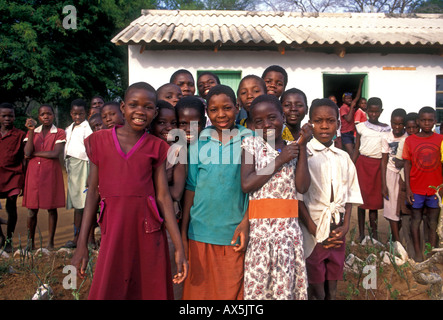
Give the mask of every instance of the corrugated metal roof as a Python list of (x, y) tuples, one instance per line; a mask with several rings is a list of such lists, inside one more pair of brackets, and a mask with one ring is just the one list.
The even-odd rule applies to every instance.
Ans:
[(306, 45), (380, 45), (443, 45), (443, 14), (392, 15), (377, 13), (339, 13), (335, 14), (325, 13), (265, 12), (233, 11), (149, 10), (142, 10), (142, 15), (113, 38), (112, 42), (118, 44), (188, 44), (234, 44), (238, 45), (247, 44)]

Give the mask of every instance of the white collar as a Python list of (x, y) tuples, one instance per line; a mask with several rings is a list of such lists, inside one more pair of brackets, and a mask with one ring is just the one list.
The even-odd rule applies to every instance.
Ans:
[(328, 149), (336, 153), (338, 153), (339, 152), (337, 148), (333, 145), (335, 144), (333, 142), (330, 147), (327, 147), (316, 139), (317, 138), (313, 137), (312, 138), (309, 143), (314, 150), (317, 151), (321, 151), (325, 149)]
[[(50, 133), (57, 133), (57, 126), (56, 128), (54, 124), (53, 124), (50, 130)], [(42, 125), (41, 125), (33, 130), (35, 131), (33, 132), (37, 133), (41, 133), (42, 129)]]

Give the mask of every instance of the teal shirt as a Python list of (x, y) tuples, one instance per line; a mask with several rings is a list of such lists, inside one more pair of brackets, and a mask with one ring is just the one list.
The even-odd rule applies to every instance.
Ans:
[(242, 152), (241, 145), (243, 138), (252, 135), (252, 131), (240, 125), (236, 125), (234, 129), (238, 129), (238, 134), (225, 144), (210, 136), (212, 131), (216, 129), (212, 126), (206, 128), (201, 132), (198, 142), (190, 146), (190, 157), (188, 167), (188, 174), (185, 188), (195, 192), (194, 201), (190, 211), (190, 218), (188, 232), (188, 238), (200, 242), (219, 245), (230, 245), (236, 228), (243, 218), (248, 206), (248, 195), (241, 190), (241, 156)]

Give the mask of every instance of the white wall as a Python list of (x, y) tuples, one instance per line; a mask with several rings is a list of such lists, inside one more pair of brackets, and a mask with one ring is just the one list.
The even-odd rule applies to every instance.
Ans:
[[(183, 68), (188, 70), (196, 76), (197, 70), (205, 69), (224, 70), (242, 70), (242, 77), (252, 73), (260, 76), (265, 68), (270, 65), (276, 64), (285, 68), (289, 78), (287, 88), (296, 87), (304, 91), (308, 98), (309, 104), (314, 98), (323, 98), (323, 84), (322, 77), (323, 73), (368, 73), (368, 93), (367, 98), (375, 96), (382, 98), (384, 106), (384, 111), (380, 119), (383, 122), (389, 122), (391, 112), (396, 108), (403, 108), (408, 112), (417, 111), (424, 106), (430, 106), (435, 108), (436, 96), (436, 75), (443, 75), (443, 57), (434, 55), (416, 54), (418, 55), (398, 54), (381, 55), (377, 54), (348, 54), (341, 58), (334, 54), (294, 52), (287, 52), (283, 55), (277, 52), (265, 51), (221, 51), (217, 52), (200, 50), (190, 51), (169, 50), (165, 51), (152, 51), (146, 50), (141, 54), (139, 45), (129, 45), (129, 82), (146, 81), (156, 88), (168, 82), (173, 72), (178, 69)], [(414, 67), (416, 70), (383, 70), (383, 67)]]

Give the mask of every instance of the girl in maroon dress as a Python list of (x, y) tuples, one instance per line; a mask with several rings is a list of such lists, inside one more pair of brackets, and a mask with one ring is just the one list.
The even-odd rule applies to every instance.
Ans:
[[(126, 299), (130, 300), (143, 299), (173, 299), (172, 282), (181, 283), (186, 278), (188, 267), (168, 188), (165, 165), (169, 146), (166, 142), (148, 133), (146, 129), (157, 114), (155, 89), (145, 83), (135, 83), (127, 89), (121, 109), (125, 119), (125, 125), (95, 132), (84, 141), (90, 162), (89, 187), (84, 211), (85, 227), (81, 229), (77, 248), (72, 259), (72, 264), (77, 267), (80, 277), (84, 277), (88, 261), (88, 252), (87, 243), (89, 230), (93, 222), (99, 201), (101, 209), (99, 220), (102, 236), (99, 254), (88, 299)], [(177, 273), (172, 280), (165, 226), (168, 231), (174, 244)]]
[(65, 131), (53, 125), (54, 117), (54, 113), (53, 108), (49, 105), (42, 105), (38, 110), (38, 120), (42, 125), (36, 128), (36, 121), (28, 118), (25, 124), (28, 130), (27, 135), (25, 139), (26, 143), (24, 150), (25, 158), (29, 160), (25, 181), (25, 186), (23, 196), (22, 205), (29, 209), (27, 223), (30, 244), (27, 249), (34, 249), (34, 239), (37, 222), (37, 214), (40, 208), (48, 210), (49, 238), (47, 249), (53, 249), (54, 245), (54, 239), (58, 217), (57, 208), (65, 207), (65, 197), (64, 184), (61, 165), (59, 159), (60, 156), (63, 152), (66, 139)]

